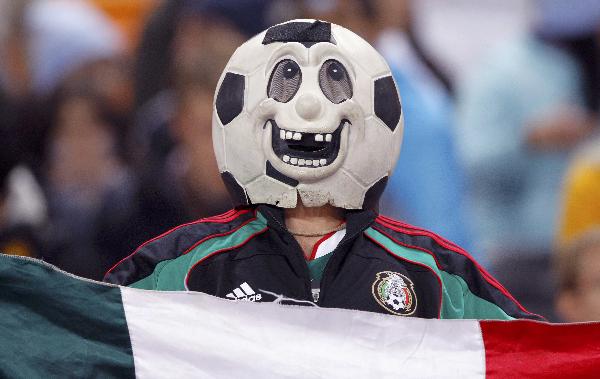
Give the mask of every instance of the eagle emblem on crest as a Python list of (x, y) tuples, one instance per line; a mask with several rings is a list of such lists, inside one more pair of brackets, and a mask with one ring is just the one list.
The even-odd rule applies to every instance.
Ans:
[(414, 290), (414, 284), (409, 278), (399, 273), (388, 271), (376, 273), (376, 279), (372, 286), (373, 295), (377, 302), (390, 313), (397, 315), (407, 316), (411, 315), (416, 311), (417, 303), (417, 299)]

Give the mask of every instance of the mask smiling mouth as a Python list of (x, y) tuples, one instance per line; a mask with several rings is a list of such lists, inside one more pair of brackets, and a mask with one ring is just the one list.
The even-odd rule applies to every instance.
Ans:
[(331, 133), (311, 133), (291, 131), (279, 128), (275, 120), (271, 119), (270, 121), (272, 128), (272, 147), (276, 156), (288, 165), (314, 168), (326, 166), (334, 162), (337, 157), (340, 148), (341, 134), (343, 128), (346, 123), (351, 123), (346, 119), (342, 119), (336, 130)]

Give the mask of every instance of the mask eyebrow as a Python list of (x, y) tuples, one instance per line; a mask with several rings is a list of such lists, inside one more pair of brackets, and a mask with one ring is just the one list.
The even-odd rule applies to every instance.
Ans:
[(335, 44), (331, 34), (331, 24), (327, 22), (317, 20), (313, 22), (290, 22), (274, 26), (268, 29), (262, 42), (265, 45), (276, 42), (299, 42), (308, 47), (320, 42), (326, 42)]

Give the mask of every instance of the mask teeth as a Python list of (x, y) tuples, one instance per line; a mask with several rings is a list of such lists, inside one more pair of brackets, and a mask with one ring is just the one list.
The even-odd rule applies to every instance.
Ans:
[(297, 166), (318, 167), (327, 165), (327, 160), (325, 159), (312, 159), (314, 160), (302, 158), (291, 157), (288, 155), (283, 155), (281, 158), (283, 162), (287, 163), (291, 165)]
[(331, 142), (332, 140), (332, 135), (333, 134), (329, 133), (324, 135), (322, 134), (316, 134), (314, 135), (315, 141), (319, 142), (323, 142), (323, 141), (327, 142)]
[[(303, 134), (302, 132), (287, 131), (281, 128), (279, 132), (280, 139), (285, 140), (294, 140), (298, 141), (302, 140)], [(331, 132), (326, 134), (314, 134), (315, 141), (320, 142), (332, 142), (332, 136)]]

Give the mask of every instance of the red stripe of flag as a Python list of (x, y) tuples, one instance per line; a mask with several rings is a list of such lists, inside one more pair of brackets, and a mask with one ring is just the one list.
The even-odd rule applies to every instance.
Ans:
[(543, 378), (600, 378), (600, 323), (552, 324), (533, 321), (520, 320), (518, 321), (480, 321), (485, 348), (486, 360), (486, 378), (526, 378), (530, 379)]

